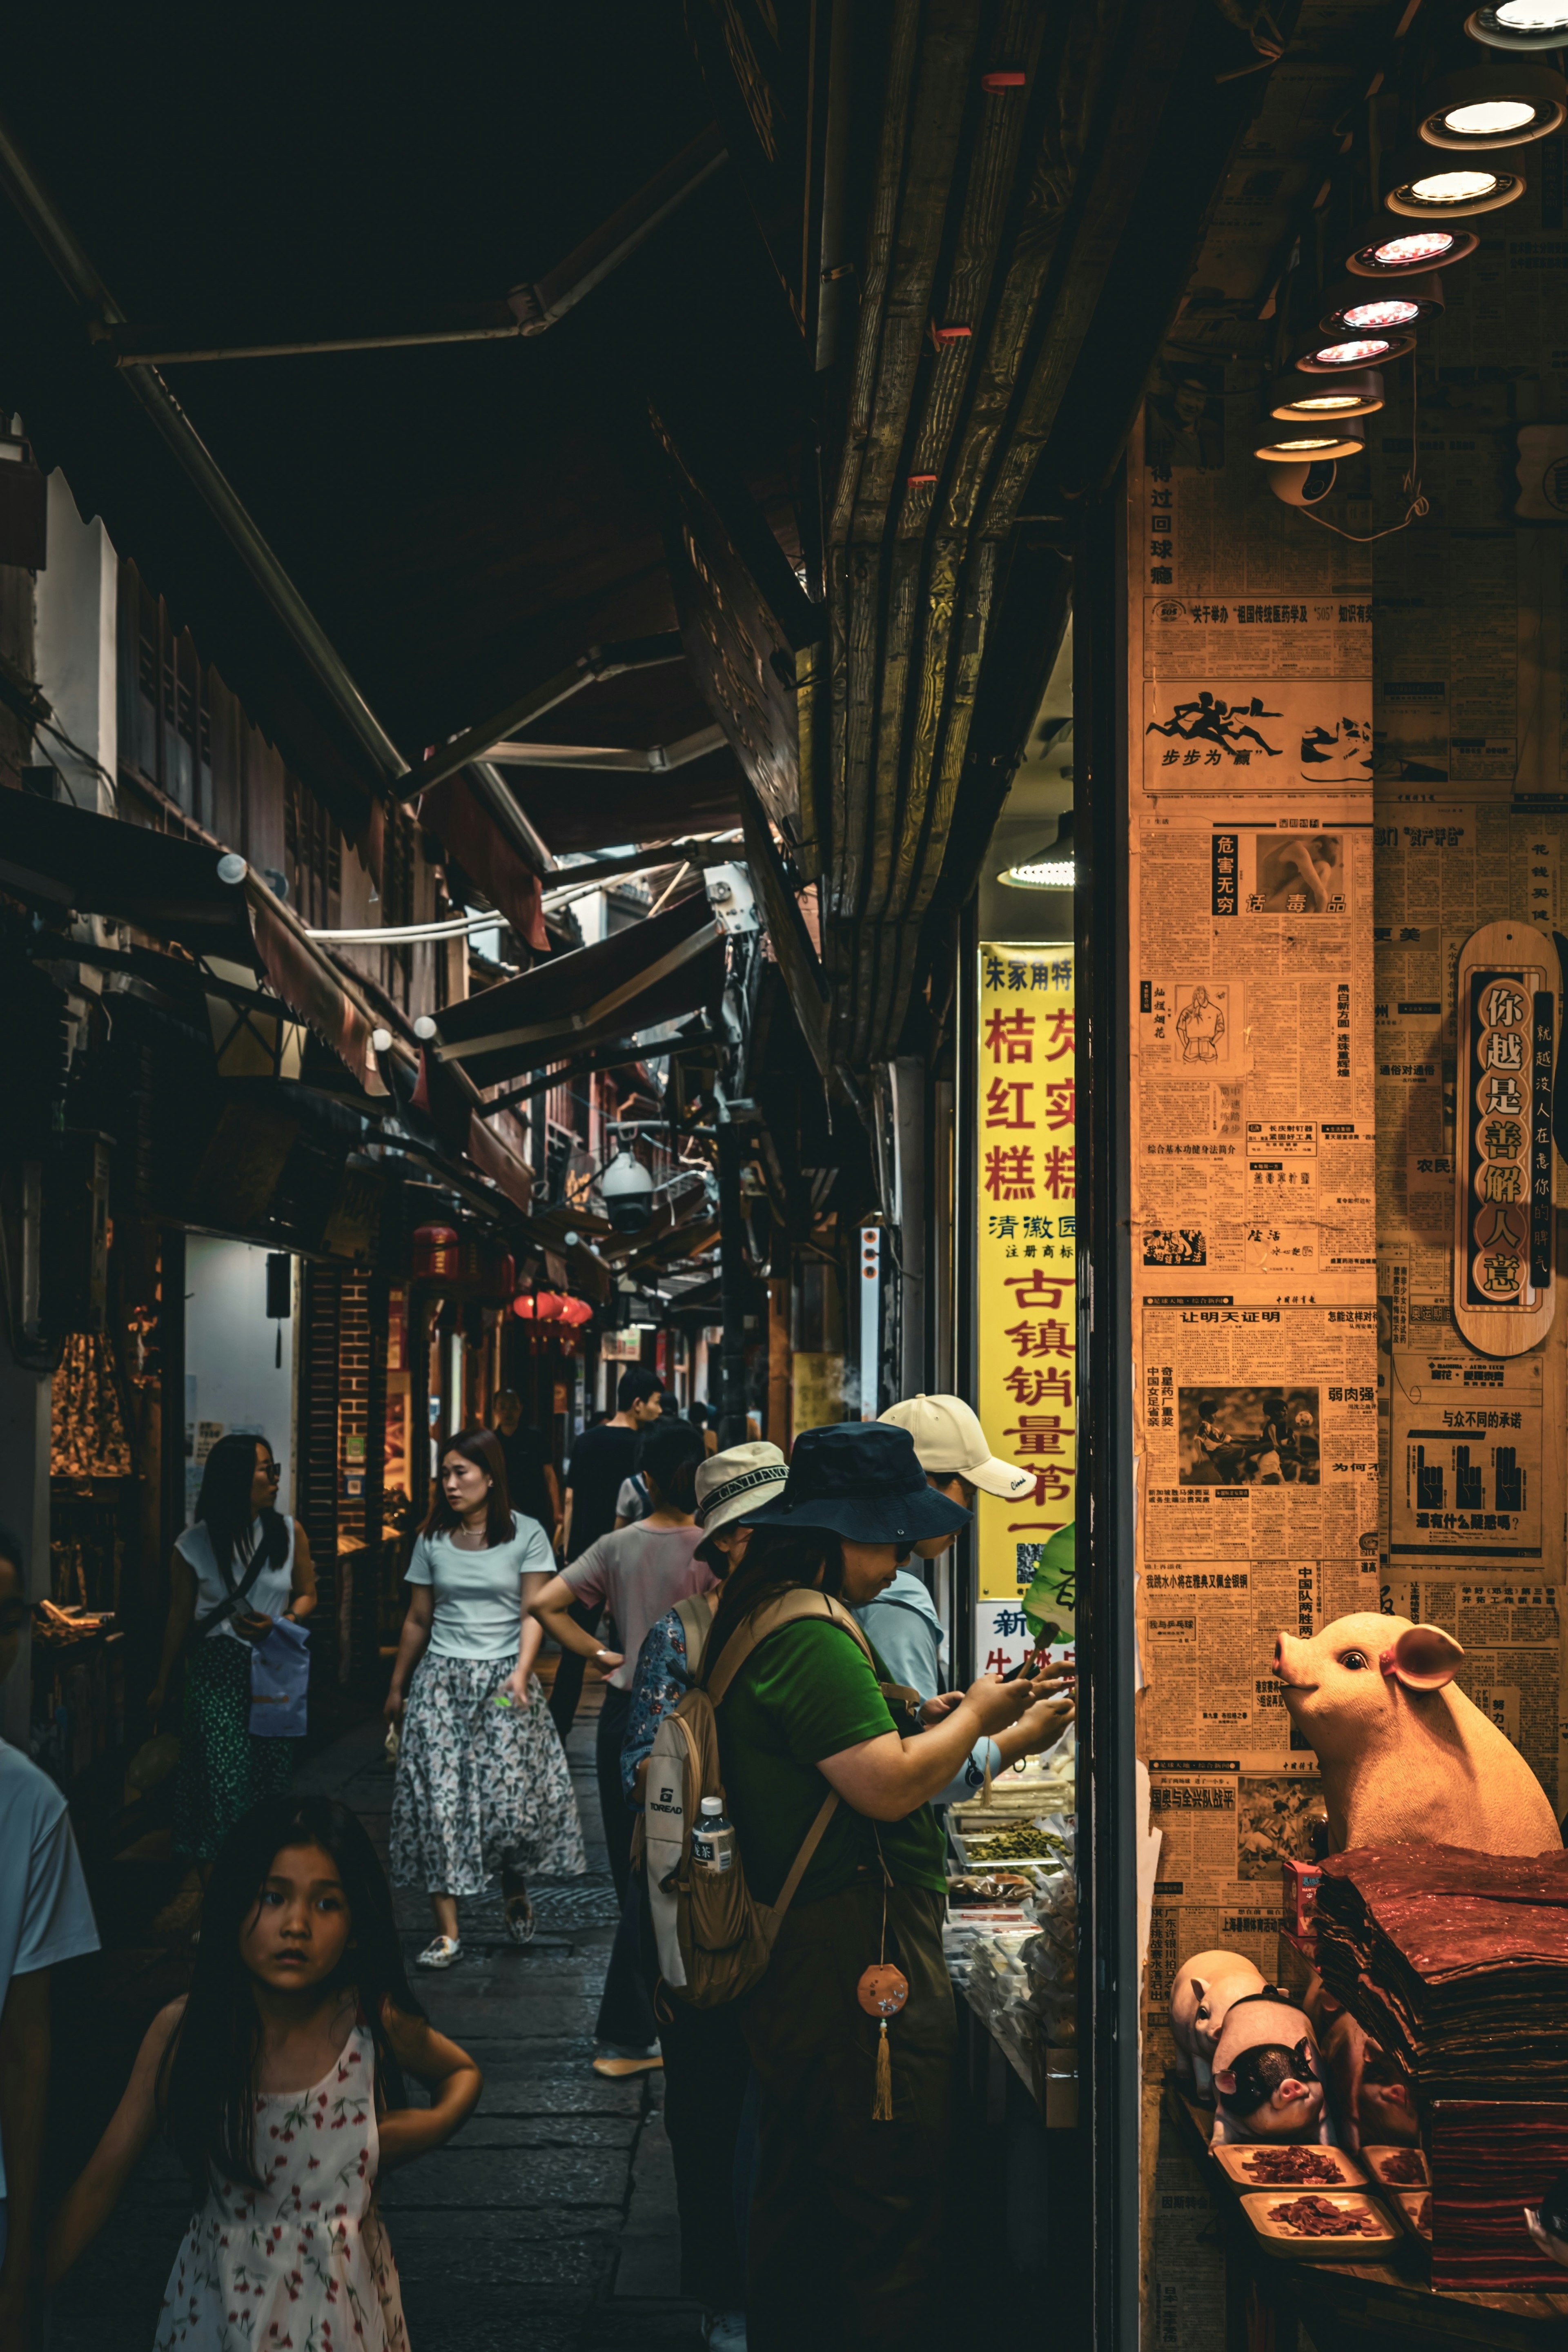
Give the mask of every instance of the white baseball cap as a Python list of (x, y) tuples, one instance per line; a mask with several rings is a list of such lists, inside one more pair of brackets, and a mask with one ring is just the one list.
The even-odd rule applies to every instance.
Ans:
[(961, 1476), (982, 1491), (1003, 1500), (1017, 1501), (1032, 1491), (1035, 1484), (1033, 1474), (1007, 1464), (992, 1454), (981, 1422), (968, 1404), (954, 1395), (920, 1395), (892, 1405), (880, 1418), (910, 1432), (920, 1464), (929, 1475), (942, 1477)]
[(754, 1440), (710, 1455), (699, 1464), (696, 1473), (697, 1520), (706, 1538), (761, 1507), (782, 1493), (788, 1475), (784, 1455), (775, 1444)]

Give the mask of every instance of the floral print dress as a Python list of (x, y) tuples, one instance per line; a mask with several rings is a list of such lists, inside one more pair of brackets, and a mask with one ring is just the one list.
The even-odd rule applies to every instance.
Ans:
[(260, 2095), (256, 2102), (256, 2167), (267, 2185), (256, 2191), (212, 2176), (206, 2204), (191, 2221), (166, 2289), (153, 2352), (408, 2352), (398, 2278), (374, 2195), (379, 2152), (375, 2116), (374, 2042), (366, 2026), (355, 2025), (329, 2074), (308, 2091)]

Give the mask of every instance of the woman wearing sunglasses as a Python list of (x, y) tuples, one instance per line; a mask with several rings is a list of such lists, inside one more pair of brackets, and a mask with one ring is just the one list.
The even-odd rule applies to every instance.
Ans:
[(216, 1441), (205, 1465), (195, 1523), (176, 1540), (171, 1564), (170, 1601), (157, 1682), (147, 1699), (154, 1721), (164, 1706), (170, 1677), (183, 1647), (186, 1657), (180, 1761), (174, 1788), (173, 1849), (205, 1866), (211, 1864), (234, 1824), (256, 1801), (284, 1792), (292, 1772), (296, 1743), (291, 1738), (258, 1738), (250, 1732), (252, 1645), (266, 1639), (276, 1618), (306, 1619), (316, 1605), (316, 1580), (305, 1529), (276, 1508), (280, 1473), (268, 1442), (262, 1436), (230, 1434)]

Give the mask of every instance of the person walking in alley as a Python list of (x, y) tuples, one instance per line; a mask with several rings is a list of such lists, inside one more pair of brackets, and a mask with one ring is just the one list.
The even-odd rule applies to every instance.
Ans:
[[(637, 1433), (651, 1428), (661, 1419), (663, 1386), (655, 1372), (636, 1365), (621, 1375), (616, 1392), (617, 1412), (607, 1421), (581, 1433), (566, 1470), (561, 1555), (568, 1566), (614, 1528), (621, 1485), (637, 1468)], [(586, 1654), (579, 1647), (563, 1647), (551, 1695), (550, 1711), (563, 1741), (571, 1729), (581, 1694)], [(573, 1603), (574, 1620), (581, 1632), (591, 1632), (595, 1621), (584, 1603)]]
[[(742, 1562), (727, 1579), (705, 1650), (701, 1679), (710, 1685), (728, 1643), (761, 1607), (796, 1587), (821, 1593), (824, 1616), (775, 1626), (746, 1657), (716, 1706), (723, 1785), (752, 1896), (772, 1905), (804, 1850), (807, 1859), (764, 1977), (743, 2002), (742, 2028), (761, 2084), (757, 2183), (749, 2224), (746, 2310), (750, 2352), (914, 2352), (944, 2339), (940, 2315), (944, 2250), (941, 2227), (955, 2021), (941, 1935), (946, 1889), (942, 1836), (929, 1801), (957, 1774), (977, 1740), (1006, 1730), (1037, 1701), (1033, 1684), (987, 1676), (930, 1705), (883, 1695), (884, 1666), (845, 1615), (885, 1590), (914, 1543), (956, 1530), (966, 1513), (927, 1484), (907, 1431), (876, 1423), (831, 1424), (801, 1434), (782, 1495), (748, 1517), (753, 1531)], [(900, 1970), (909, 1995), (889, 2031), (891, 2116), (879, 2116), (879, 2020), (862, 2005), (863, 1979)]]
[[(50, 1981), (55, 1966), (99, 1949), (99, 1937), (63, 1794), (48, 1777), (11, 1745), (0, 1740), (0, 2352), (25, 2352), (51, 2053)], [(19, 1541), (0, 1528), (0, 1685), (16, 1664), (28, 1616)]]
[[(650, 1507), (646, 1516), (623, 1528), (605, 1534), (540, 1592), (532, 1606), (541, 1622), (563, 1648), (599, 1664), (607, 1675), (596, 1735), (596, 1765), (604, 1827), (617, 1895), (624, 1904), (629, 1885), (632, 1817), (622, 1792), (620, 1757), (637, 1660), (649, 1625), (689, 1595), (706, 1591), (715, 1580), (710, 1570), (694, 1557), (702, 1538), (694, 1522), (696, 1469), (705, 1456), (701, 1434), (684, 1420), (669, 1419), (654, 1425), (641, 1441), (637, 1465), (647, 1483)], [(608, 1652), (575, 1620), (573, 1603), (584, 1604), (593, 1621), (607, 1611), (620, 1647)]]
[[(49, 2234), (49, 2282), (62, 2278), (110, 2217), (151, 2134), (162, 2125), (185, 2166), (196, 2204), (166, 2287), (153, 2352), (216, 2352), (223, 2345), (318, 2347), (318, 2352), (407, 2352), (399, 2283), (375, 2197), (380, 2173), (444, 2145), (472, 2110), (483, 2085), (474, 2061), (430, 2026), (408, 1986), (388, 1885), (367, 1832), (352, 1811), (331, 1798), (271, 1798), (253, 1808), (226, 1840), (212, 1874), (192, 1991), (162, 2010), (145, 2035), (126, 2091), (89, 2163), (68, 2192)], [(430, 2093), (428, 2107), (408, 2105), (406, 2075)]]
[(303, 1622), (316, 1606), (316, 1581), (308, 1538), (300, 1522), (276, 1510), (280, 1472), (266, 1437), (233, 1433), (216, 1440), (204, 1467), (195, 1524), (176, 1539), (171, 1567), (170, 1598), (157, 1681), (147, 1700), (149, 1715), (156, 1722), (165, 1705), (171, 1675), (183, 1648), (186, 1657), (180, 1758), (174, 1792), (173, 1850), (207, 1867), (237, 1820), (259, 1799), (283, 1792), (292, 1773), (297, 1741), (289, 1737), (259, 1738), (250, 1730), (252, 1647), (266, 1639), (275, 1618)]
[(389, 1844), (394, 1881), (428, 1892), (437, 1931), (417, 1965), (445, 1969), (460, 1957), (458, 1898), (480, 1895), (500, 1871), (508, 1930), (515, 1943), (530, 1941), (535, 1927), (526, 1874), (575, 1875), (587, 1868), (581, 1826), (565, 1757), (533, 1666), (542, 1635), (530, 1605), (550, 1577), (550, 1541), (538, 1523), (511, 1510), (501, 1449), (493, 1432), (480, 1429), (458, 1433), (444, 1448), (437, 1493), (405, 1574), (412, 1591), (384, 1712), (400, 1734)]
[(563, 1513), (557, 1475), (538, 1430), (523, 1424), (521, 1400), (514, 1389), (501, 1389), (495, 1401), (494, 1426), (504, 1458), (512, 1508), (539, 1522), (554, 1546), (562, 1525)]

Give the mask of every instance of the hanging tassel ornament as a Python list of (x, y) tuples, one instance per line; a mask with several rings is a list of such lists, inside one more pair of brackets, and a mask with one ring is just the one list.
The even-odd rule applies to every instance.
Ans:
[(890, 2060), (887, 2023), (885, 2018), (880, 2024), (876, 2067), (876, 2084), (872, 2120), (891, 2120), (893, 2116), (891, 2084)]
[(858, 2000), (863, 2011), (879, 2020), (872, 2120), (893, 2120), (889, 2044), (888, 2038), (888, 2021), (900, 2011), (909, 1999), (909, 1983), (900, 1969), (883, 1961), (865, 1970), (858, 1985)]

